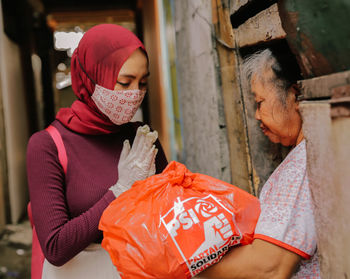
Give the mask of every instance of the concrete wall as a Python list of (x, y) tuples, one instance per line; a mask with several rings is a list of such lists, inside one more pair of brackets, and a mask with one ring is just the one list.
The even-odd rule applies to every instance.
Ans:
[(2, 28), (0, 28), (0, 46), (1, 58), (0, 71), (2, 84), (0, 91), (2, 95), (4, 115), (4, 119), (6, 134), (6, 143), (8, 178), (8, 186), (11, 217), (11, 222), (16, 223), (24, 215), (28, 197), (25, 160), (26, 156), (26, 147), (29, 135), (25, 99), (26, 89), (24, 86), (23, 76), (20, 57), (21, 57), (19, 46), (14, 43), (7, 37)]
[(350, 223), (347, 218), (350, 214), (350, 166), (349, 162), (350, 154), (350, 147), (349, 143), (350, 133), (350, 117), (331, 118), (331, 106), (327, 101), (323, 102), (317, 101), (304, 101), (301, 106), (301, 110), (304, 122), (303, 127), (304, 132), (307, 142), (308, 166), (308, 174), (310, 181), (310, 187), (314, 201), (316, 226), (318, 241), (318, 246), (321, 263), (322, 278), (349, 278), (350, 274), (350, 257), (349, 253), (350, 245), (348, 234), (350, 230)]
[[(336, 204), (336, 214), (332, 216), (335, 220), (331, 223), (329, 223), (326, 231), (332, 231), (331, 235), (336, 239), (336, 246), (334, 252), (338, 254), (337, 259), (339, 262), (334, 258), (327, 258), (331, 261), (335, 268), (339, 267), (339, 275), (349, 279), (350, 275), (350, 241), (348, 233), (350, 232), (350, 224), (349, 220), (350, 212), (350, 193), (349, 189), (350, 183), (350, 165), (349, 161), (350, 155), (350, 146), (349, 142), (350, 136), (350, 117), (343, 117), (332, 120), (332, 135), (333, 147), (335, 158), (334, 165), (332, 164), (335, 171), (334, 190), (332, 190), (332, 197)], [(328, 269), (324, 269), (323, 274), (328, 274), (328, 278), (334, 278), (332, 274), (328, 273)], [(327, 234), (327, 235), (329, 239), (329, 234)]]
[(350, 230), (350, 224), (347, 219), (350, 213), (350, 193), (348, 189), (350, 182), (350, 147), (349, 143), (350, 131), (350, 86), (349, 82), (350, 70), (299, 81), (303, 100), (300, 106), (303, 119), (303, 129), (306, 140), (309, 181), (314, 203), (314, 209), (318, 242), (318, 251), (321, 261), (322, 278), (349, 278), (350, 268), (348, 231)]
[(190, 170), (194, 172), (199, 172), (230, 182), (231, 178), (228, 144), (224, 111), (218, 79), (219, 72), (217, 55), (213, 43), (214, 31), (212, 23), (212, 12), (211, 1), (201, 0), (196, 1), (186, 0), (181, 1), (175, 1), (176, 56), (177, 58), (177, 69), (179, 88), (179, 98), (182, 115), (183, 125), (184, 155), (183, 161)]

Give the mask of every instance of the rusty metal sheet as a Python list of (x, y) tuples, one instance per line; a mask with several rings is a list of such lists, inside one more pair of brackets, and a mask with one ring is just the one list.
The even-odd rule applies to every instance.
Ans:
[(297, 58), (303, 74), (304, 78), (310, 78), (342, 71), (350, 69), (350, 26), (349, 22), (350, 4), (349, 0), (334, 0), (330, 1), (318, 0), (280, 0), (278, 5), (283, 27), (287, 34), (287, 40), (292, 50)]

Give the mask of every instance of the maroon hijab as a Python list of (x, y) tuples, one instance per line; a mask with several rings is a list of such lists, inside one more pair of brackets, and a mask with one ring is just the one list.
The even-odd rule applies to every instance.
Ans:
[(71, 61), (71, 68), (72, 88), (78, 99), (74, 102), (70, 108), (61, 108), (55, 117), (65, 126), (70, 129), (79, 133), (92, 135), (112, 133), (118, 131), (119, 127), (111, 122), (96, 106), (91, 97), (97, 84), (113, 91), (120, 69), (129, 56), (138, 48), (145, 49), (142, 43), (132, 32), (121, 26), (110, 24), (102, 24), (93, 27), (86, 32), (82, 38), (77, 48), (74, 52)]

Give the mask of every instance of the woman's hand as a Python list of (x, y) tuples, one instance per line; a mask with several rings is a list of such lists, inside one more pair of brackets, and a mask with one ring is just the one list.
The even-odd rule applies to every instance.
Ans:
[(156, 155), (158, 151), (155, 147), (154, 143), (157, 139), (158, 135), (156, 131), (150, 132), (148, 125), (138, 128), (134, 141), (132, 148), (128, 140), (124, 141), (124, 143), (119, 162), (118, 166), (118, 170), (119, 178), (116, 184), (109, 189), (112, 190), (116, 197), (125, 191), (129, 189), (133, 185), (135, 181), (146, 179), (150, 176), (155, 174), (155, 161)]

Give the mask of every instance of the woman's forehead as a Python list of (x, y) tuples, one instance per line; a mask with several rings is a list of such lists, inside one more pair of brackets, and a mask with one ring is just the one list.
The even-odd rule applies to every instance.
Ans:
[(123, 65), (120, 70), (119, 75), (135, 75), (139, 76), (139, 75), (143, 76), (148, 74), (148, 61), (146, 56), (142, 51), (138, 49), (127, 59)]
[(271, 67), (270, 67), (266, 65), (265, 66), (257, 69), (255, 73), (254, 71), (251, 76), (251, 81), (256, 81), (258, 80), (262, 82), (263, 83), (270, 81), (274, 79), (275, 75)]
[(260, 77), (252, 77), (251, 82), (251, 91), (255, 96), (255, 98), (273, 98), (277, 96), (276, 88), (271, 80), (268, 76), (266, 76), (262, 78)]

